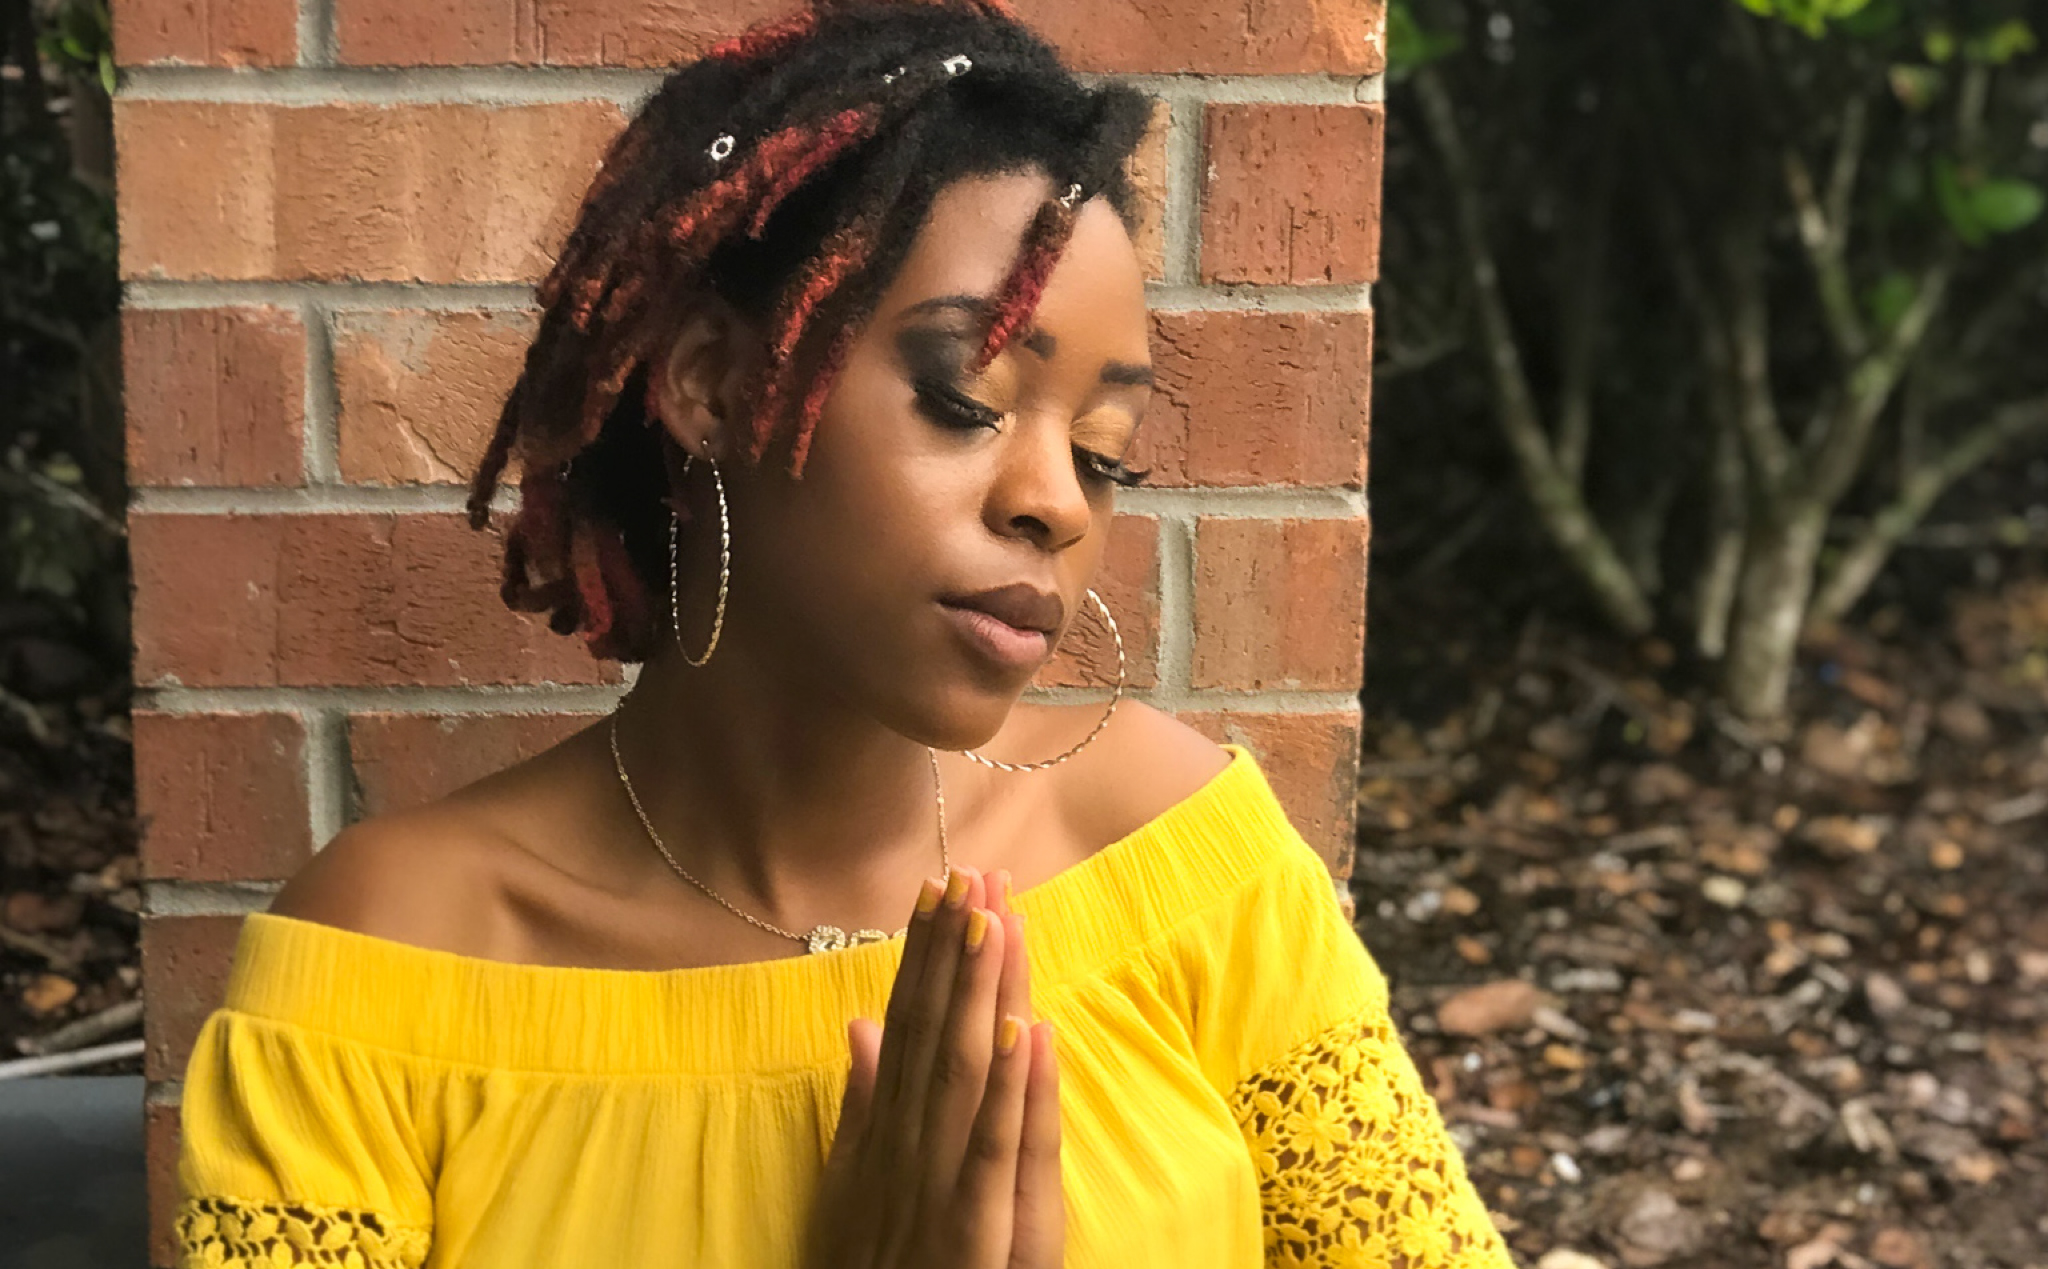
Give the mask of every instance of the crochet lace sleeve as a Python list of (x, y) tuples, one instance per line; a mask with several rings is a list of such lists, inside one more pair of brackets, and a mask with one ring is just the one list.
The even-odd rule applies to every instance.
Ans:
[(1295, 1048), (1240, 1083), (1230, 1095), (1231, 1106), (1253, 1155), (1260, 1182), (1267, 1266), (1327, 1269), (1513, 1269), (1513, 1262), (1464, 1168), (1463, 1161), (1384, 1007), (1375, 1003)]
[(179, 1205), (175, 1225), (180, 1251), (179, 1269), (273, 1269), (280, 1266), (334, 1266), (349, 1269), (415, 1269), (424, 1262), (432, 1242), (428, 1227), (399, 1222), (369, 1211), (327, 1207), (292, 1201), (252, 1200), (210, 1195), (183, 1199)]

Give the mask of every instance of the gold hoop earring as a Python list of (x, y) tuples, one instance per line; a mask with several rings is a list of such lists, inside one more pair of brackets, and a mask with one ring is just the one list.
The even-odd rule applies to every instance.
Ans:
[(993, 769), (1015, 773), (1038, 771), (1057, 765), (1074, 756), (1094, 740), (1108, 724), (1124, 692), (1127, 675), (1126, 653), (1120, 632), (1106, 604), (1095, 590), (1091, 588), (1085, 591), (1106, 624), (1113, 639), (1117, 656), (1117, 682), (1104, 713), (1087, 736), (1066, 751), (1050, 759), (1032, 763), (1012, 764), (986, 758), (970, 750), (960, 751), (971, 761)]
[[(686, 662), (695, 668), (705, 665), (718, 644), (725, 616), (730, 576), (729, 558), (730, 538), (729, 515), (725, 492), (717, 464), (707, 455), (704, 461), (711, 467), (718, 503), (721, 539), (719, 581), (713, 623), (708, 643), (701, 657), (692, 657), (683, 646), (680, 633), (678, 566), (679, 515), (672, 509), (669, 533), (671, 624), (676, 646)], [(685, 476), (694, 459), (685, 453), (681, 463)]]

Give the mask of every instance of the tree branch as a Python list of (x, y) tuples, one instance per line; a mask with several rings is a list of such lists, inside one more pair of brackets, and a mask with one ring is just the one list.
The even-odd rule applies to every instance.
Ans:
[(1939, 498), (1961, 478), (2003, 450), (2011, 442), (2030, 433), (2048, 429), (2048, 394), (2004, 405), (1948, 447), (1939, 457), (1908, 472), (1898, 498), (1869, 521), (1824, 577), (1809, 612), (1808, 626), (1839, 622), (1855, 607), (1900, 542), (1919, 525)]
[(1457, 230), (1473, 284), (1483, 346), (1499, 421), (1537, 514), (1569, 563), (1579, 572), (1605, 616), (1622, 632), (1634, 637), (1648, 632), (1655, 623), (1652, 608), (1584, 501), (1582, 490), (1557, 460), (1542, 422), (1500, 284), (1498, 267), (1488, 243), (1478, 185), (1449, 93), (1435, 67), (1424, 67), (1413, 76), (1425, 126), (1442, 159), (1452, 192)]
[(1783, 157), (1785, 182), (1794, 207), (1800, 239), (1815, 277), (1824, 316), (1834, 343), (1847, 361), (1859, 361), (1868, 347), (1868, 337), (1846, 260), (1849, 206), (1867, 127), (1867, 103), (1856, 97), (1845, 107), (1828, 189), (1820, 192), (1805, 159), (1794, 146), (1786, 146)]
[(1810, 449), (1810, 475), (1799, 492), (1829, 510), (1846, 493), (1861, 466), (1874, 426), (1944, 301), (1954, 265), (1946, 254), (1924, 270), (1913, 300), (1882, 343), (1851, 368), (1838, 402), (1816, 434)]

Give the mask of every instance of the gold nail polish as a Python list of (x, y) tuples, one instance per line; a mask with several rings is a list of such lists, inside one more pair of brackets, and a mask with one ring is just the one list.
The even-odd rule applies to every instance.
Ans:
[(984, 941), (989, 923), (987, 911), (981, 908), (976, 908), (969, 915), (965, 939), (969, 948), (978, 949)]
[(969, 882), (964, 869), (957, 868), (952, 870), (945, 894), (945, 898), (949, 907), (958, 908), (964, 904), (969, 888)]
[(1003, 876), (1003, 891), (1006, 908), (1014, 911), (1014, 893), (1012, 888), (1010, 875), (1006, 870)]
[(915, 908), (919, 914), (929, 914), (937, 908), (943, 890), (937, 880), (928, 877), (921, 884)]
[(1005, 1015), (1000, 1026), (996, 1049), (1003, 1055), (1008, 1055), (1015, 1049), (1020, 1033), (1020, 1023), (1015, 1015)]

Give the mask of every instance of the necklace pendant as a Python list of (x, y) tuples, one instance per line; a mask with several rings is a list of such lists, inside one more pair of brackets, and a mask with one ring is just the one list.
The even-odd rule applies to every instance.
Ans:
[(865, 928), (849, 933), (835, 926), (822, 925), (812, 929), (806, 937), (807, 950), (813, 954), (842, 949), (847, 947), (886, 941), (893, 937), (883, 930)]

